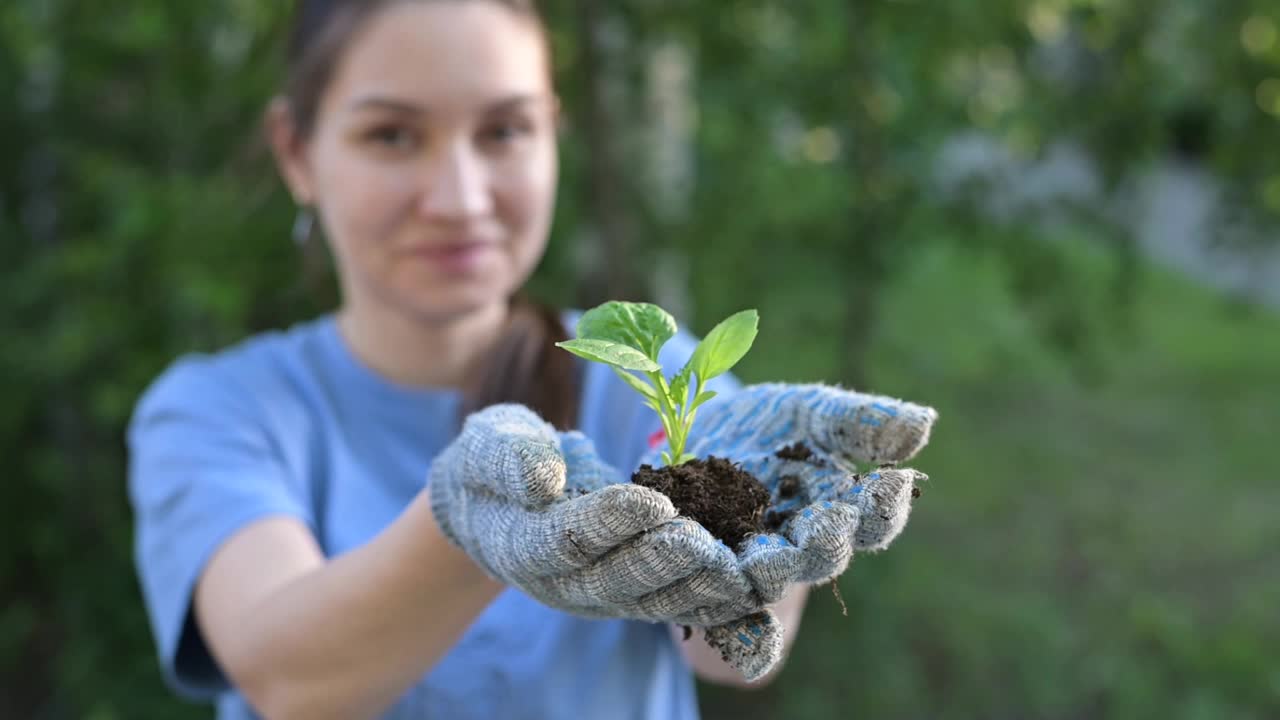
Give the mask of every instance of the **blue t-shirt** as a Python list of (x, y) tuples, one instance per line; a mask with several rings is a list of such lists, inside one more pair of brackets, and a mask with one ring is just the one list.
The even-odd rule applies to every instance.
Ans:
[[(329, 558), (368, 542), (396, 518), (424, 486), (431, 460), (455, 437), (460, 394), (454, 389), (420, 389), (397, 385), (372, 372), (349, 351), (331, 314), (284, 331), (260, 334), (222, 352), (181, 357), (142, 395), (129, 428), (129, 488), (136, 521), (136, 562), (165, 681), (188, 699), (217, 700), (220, 720), (257, 717), (213, 662), (191, 614), (195, 582), (218, 545), (249, 523), (269, 515), (295, 516), (310, 528)], [(541, 605), (510, 587), (487, 607), (448, 654), (384, 718), (502, 718), (511, 720), (557, 718), (677, 720), (698, 718), (695, 687), (690, 669), (663, 623), (579, 618)], [(605, 461), (629, 475), (648, 448), (648, 437), (661, 426), (655, 414), (607, 366), (581, 362), (583, 382), (579, 425)], [(669, 376), (684, 365), (698, 340), (682, 331), (664, 347), (659, 358)], [(709, 385), (723, 394), (738, 388), (737, 381), (726, 374)], [(562, 315), (571, 334), (579, 312)]]

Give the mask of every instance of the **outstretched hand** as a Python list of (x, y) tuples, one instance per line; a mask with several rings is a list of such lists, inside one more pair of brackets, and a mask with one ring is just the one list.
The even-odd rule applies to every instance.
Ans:
[(559, 433), (525, 406), (508, 404), (489, 407), (468, 417), (461, 434), (433, 463), (428, 480), (433, 514), (447, 538), (462, 549), (491, 576), (513, 586), (549, 606), (583, 616), (677, 622), (690, 625), (710, 625), (741, 617), (753, 610), (751, 586), (738, 567), (735, 555), (697, 523), (679, 517), (669, 498), (659, 492), (623, 481), (615, 469), (600, 460), (589, 439), (577, 432)]
[[(928, 478), (921, 472), (895, 466), (912, 458), (926, 445), (937, 414), (935, 409), (883, 396), (864, 394), (825, 385), (768, 384), (751, 386), (719, 403), (708, 404), (696, 418), (690, 452), (699, 457), (726, 457), (757, 477), (770, 493), (765, 532), (751, 535), (735, 550), (741, 567), (762, 604), (777, 602), (791, 583), (816, 583), (832, 579), (844, 572), (855, 551), (885, 550), (905, 527), (918, 483)], [(782, 628), (769, 610), (763, 610), (733, 623), (708, 628), (707, 641), (749, 677), (762, 675), (780, 656)], [(859, 463), (874, 467), (860, 473)]]
[(681, 517), (665, 494), (627, 483), (596, 455), (590, 441), (579, 433), (558, 433), (524, 406), (496, 405), (469, 416), (459, 437), (433, 463), (429, 479), (433, 513), (447, 536), (491, 575), (549, 605), (578, 615), (659, 621), (706, 627), (706, 640), (750, 681), (763, 675), (781, 659), (783, 629), (767, 606), (781, 598), (788, 584), (820, 582), (843, 573), (854, 551), (885, 549), (906, 524), (915, 485), (926, 476), (913, 470), (886, 466), (860, 475), (856, 463), (891, 463), (911, 458), (926, 444), (936, 413), (931, 408), (825, 386), (768, 384), (755, 386), (704, 408), (696, 421), (690, 453), (729, 458), (756, 476), (770, 493), (769, 527), (730, 549), (697, 523)]

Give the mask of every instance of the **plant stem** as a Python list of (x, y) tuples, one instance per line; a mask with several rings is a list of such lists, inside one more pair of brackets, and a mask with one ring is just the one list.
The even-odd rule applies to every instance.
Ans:
[(657, 398), (660, 408), (659, 415), (672, 452), (669, 462), (673, 465), (677, 463), (683, 444), (679, 438), (680, 434), (678, 424), (679, 415), (677, 409), (672, 407), (669, 386), (660, 370), (647, 373), (657, 390)]
[(693, 408), (690, 398), (697, 398), (701, 391), (702, 382), (700, 376), (695, 382), (692, 394), (687, 383), (685, 389), (685, 397), (681, 399), (679, 409), (679, 423), (681, 431), (680, 447), (676, 455), (676, 463), (679, 464), (684, 452), (684, 447), (691, 432), (693, 422), (696, 415), (696, 408)]

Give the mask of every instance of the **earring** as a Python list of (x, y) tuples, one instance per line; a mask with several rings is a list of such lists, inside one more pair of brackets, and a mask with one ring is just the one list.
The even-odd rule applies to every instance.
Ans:
[(301, 206), (298, 211), (292, 230), (292, 238), (295, 245), (299, 247), (303, 247), (307, 245), (311, 237), (313, 231), (315, 220), (314, 213), (310, 207), (306, 206)]

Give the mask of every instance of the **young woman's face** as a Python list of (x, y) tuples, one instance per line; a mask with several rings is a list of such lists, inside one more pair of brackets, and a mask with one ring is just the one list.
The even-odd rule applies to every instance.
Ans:
[(555, 103), (542, 31), (534, 22), (494, 2), (404, 2), (388, 6), (351, 39), (318, 108), (314, 130), (300, 155), (301, 184), (323, 220), (348, 300), (443, 320), (502, 301), (527, 280), (545, 250), (553, 208), (557, 172)]

